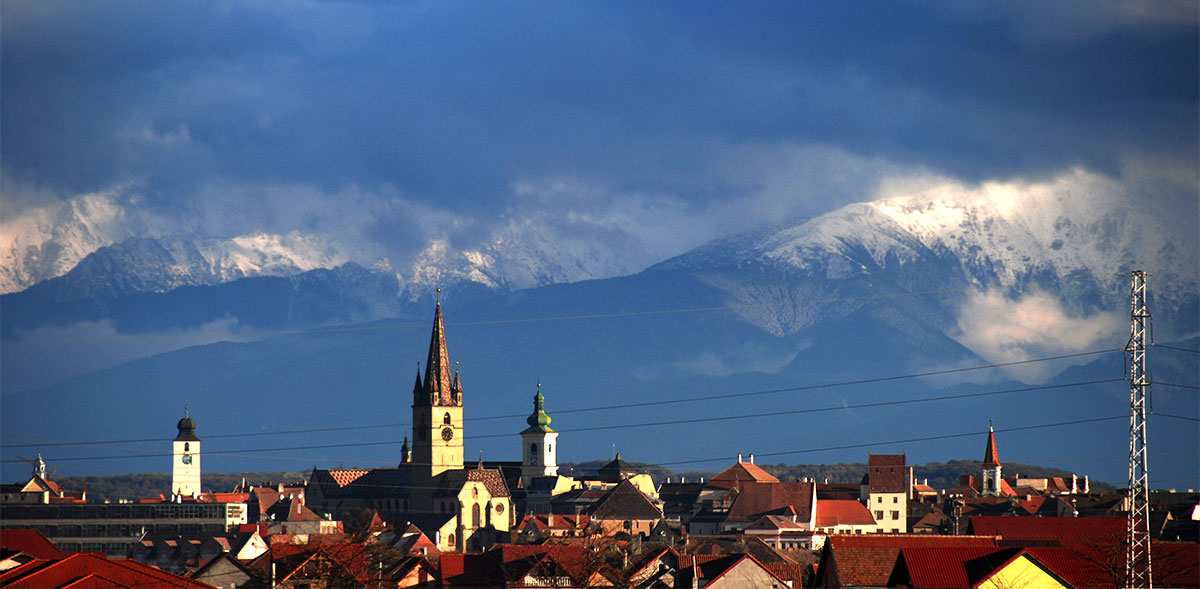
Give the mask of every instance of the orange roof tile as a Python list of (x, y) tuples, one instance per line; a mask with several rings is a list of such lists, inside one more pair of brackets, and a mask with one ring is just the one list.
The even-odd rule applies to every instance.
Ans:
[(338, 469), (327, 471), (339, 487), (344, 487), (370, 472), (365, 469)]
[(709, 480), (708, 485), (714, 487), (729, 488), (738, 483), (755, 482), (779, 482), (778, 479), (753, 463), (743, 462), (737, 462)]

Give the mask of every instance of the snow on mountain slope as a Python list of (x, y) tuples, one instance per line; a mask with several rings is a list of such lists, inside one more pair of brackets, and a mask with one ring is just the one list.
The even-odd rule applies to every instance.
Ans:
[(131, 238), (97, 250), (86, 257), (65, 275), (33, 288), (54, 291), (54, 298), (65, 299), (110, 298), (143, 292), (165, 292), (181, 286), (212, 285), (253, 276), (288, 276), (319, 268), (333, 268), (347, 261), (328, 237), (293, 234), (286, 235), (255, 234), (225, 239), (213, 238)]
[(6, 215), (0, 223), (0, 293), (17, 292), (39, 282), (65, 274), (89, 254), (99, 248), (133, 236), (144, 229), (144, 223), (130, 218), (125, 207), (120, 204), (114, 192), (83, 195), (71, 200), (40, 208), (26, 210), (13, 217)]
[[(1177, 222), (1134, 208), (1117, 183), (1079, 170), (1043, 184), (987, 183), (975, 189), (948, 181), (925, 186), (885, 186), (883, 199), (846, 206), (804, 224), (782, 230), (761, 241), (752, 255), (800, 269), (811, 269), (814, 263), (833, 254), (853, 259), (864, 252), (876, 266), (886, 268), (932, 257), (957, 261), (968, 281), (983, 287), (998, 286), (1018, 292), (1027, 289), (1030, 276), (1051, 276), (1064, 280), (1073, 275), (1105, 281), (1136, 266), (1159, 272), (1185, 272), (1197, 266), (1197, 233), (1173, 227)], [(862, 270), (864, 260), (859, 257), (855, 263)]]
[[(1198, 246), (1193, 217), (1178, 209), (1172, 214), (1135, 204), (1119, 183), (1094, 174), (1073, 171), (1043, 182), (987, 183), (974, 187), (943, 179), (885, 183), (877, 200), (849, 205), (805, 222), (782, 224), (726, 238), (657, 265), (655, 269), (686, 271), (728, 294), (728, 301), (743, 319), (779, 336), (796, 333), (831, 319), (865, 311), (897, 328), (917, 334), (933, 328), (985, 357), (999, 361), (1082, 349), (1119, 335), (1121, 310), (1127, 307), (1128, 285), (1120, 274), (1139, 267), (1159, 276), (1154, 284), (1159, 310), (1176, 319), (1163, 333), (1187, 334), (1193, 329)], [(1040, 349), (1034, 342), (1047, 342), (1051, 349)], [(878, 299), (907, 292), (917, 295)]]

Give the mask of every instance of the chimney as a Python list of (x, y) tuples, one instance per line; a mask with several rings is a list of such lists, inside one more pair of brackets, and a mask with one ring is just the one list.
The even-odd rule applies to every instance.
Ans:
[(737, 462), (740, 463), (743, 461), (742, 458), (742, 454), (739, 452), (737, 455)]
[(1072, 478), (1071, 488), (1070, 490), (1071, 494), (1078, 494), (1077, 481), (1077, 475), (1073, 473)]
[(1084, 495), (1089, 493), (1089, 479), (1088, 475), (1085, 475), (1084, 480), (1083, 491)]
[(750, 454), (749, 455), (749, 462), (750, 464), (754, 464), (754, 454), (752, 453)]

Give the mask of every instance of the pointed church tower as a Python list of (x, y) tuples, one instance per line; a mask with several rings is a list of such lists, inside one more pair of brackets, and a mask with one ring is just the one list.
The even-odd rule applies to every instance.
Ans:
[(534, 409), (532, 414), (527, 418), (528, 428), (521, 432), (523, 444), (522, 481), (527, 489), (532, 478), (540, 476), (550, 476), (557, 475), (558, 470), (555, 447), (557, 438), (559, 434), (549, 426), (551, 419), (544, 411), (544, 397), (541, 391), (539, 382), (537, 392), (534, 398)]
[(448, 470), (459, 470), (463, 468), (463, 411), (461, 385), (456, 371), (452, 380), (439, 301), (436, 310), (423, 383), (418, 372), (417, 384), (414, 388), (412, 452), (411, 462), (414, 475), (414, 482), (426, 482)]
[(191, 496), (198, 495), (201, 491), (200, 439), (195, 435), (196, 423), (190, 416), (190, 411), (185, 408), (185, 416), (177, 424), (178, 434), (173, 442), (173, 460), (171, 493), (183, 496)]
[(1001, 494), (1001, 464), (998, 458), (993, 428), (989, 422), (989, 432), (982, 467), (982, 490), (981, 494), (985, 496), (997, 496)]

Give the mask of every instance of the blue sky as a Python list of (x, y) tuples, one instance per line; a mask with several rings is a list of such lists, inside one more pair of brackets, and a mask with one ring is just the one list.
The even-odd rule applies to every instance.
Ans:
[[(608, 272), (632, 272), (738, 230), (785, 219), (814, 216), (906, 186), (942, 183), (964, 193), (988, 181), (1024, 186), (1086, 178), (1072, 188), (1113, 184), (1111, 192), (1147, 205), (1172, 223), (1163, 233), (1195, 244), (1200, 171), (1200, 4), (1192, 0), (1120, 1), (1087, 0), (656, 3), (228, 1), (197, 2), (4, 0), (0, 4), (0, 221), (85, 194), (111, 194), (134, 227), (121, 235), (197, 234), (225, 238), (257, 232), (333, 234), (346, 238), (365, 264), (384, 257), (402, 268), (440, 238), (461, 252), (497, 236), (539, 232), (540, 246), (593, 256)], [(978, 314), (1004, 318), (1018, 314), (985, 298)], [(1189, 278), (1197, 268), (1171, 269)]]
[[(9, 213), (82, 194), (115, 189), (137, 196), (136, 206), (176, 220), (189, 231), (221, 235), (286, 231), (329, 232), (347, 224), (347, 209), (371, 210), (370, 218), (352, 223), (363, 238), (395, 258), (417, 249), (435, 225), (465, 246), (489, 219), (526, 217), (540, 208), (573, 207), (596, 219), (660, 211), (696, 219), (641, 242), (647, 264), (728, 232), (784, 217), (809, 216), (867, 198), (884, 175), (923, 173), (966, 181), (1037, 179), (1078, 167), (1116, 178), (1157, 178), (1174, 184), (1171, 198), (1194, 199), (1198, 157), (1198, 8), (1194, 2), (964, 2), (660, 3), (548, 4), (544, 3), (204, 2), (171, 5), (146, 2), (69, 3), (5, 1), (0, 25), (3, 204)], [(734, 202), (753, 202), (735, 219), (727, 211)]]

